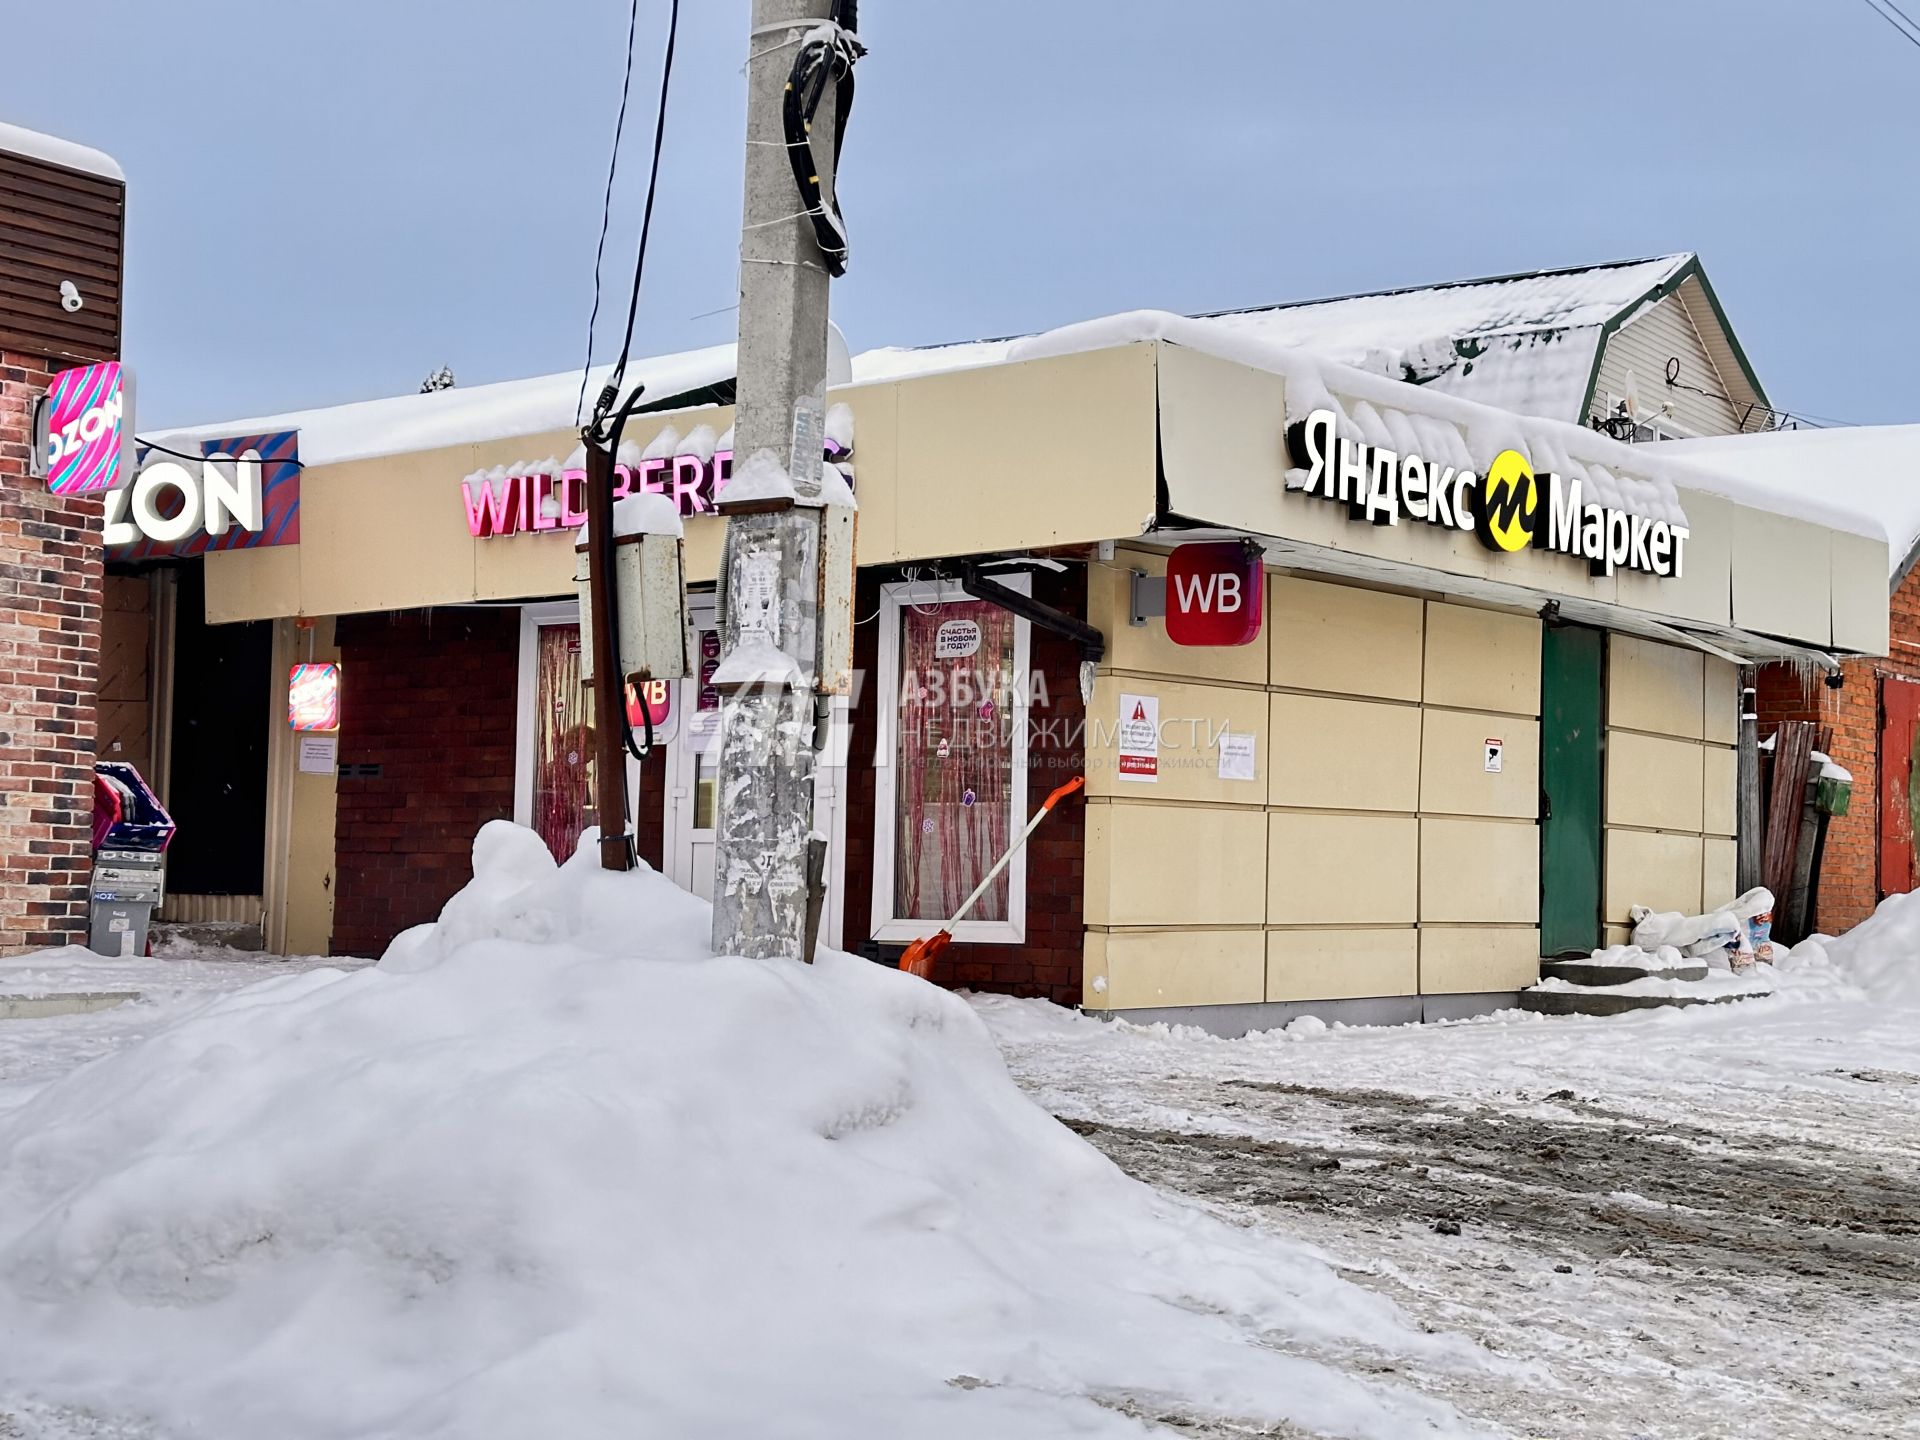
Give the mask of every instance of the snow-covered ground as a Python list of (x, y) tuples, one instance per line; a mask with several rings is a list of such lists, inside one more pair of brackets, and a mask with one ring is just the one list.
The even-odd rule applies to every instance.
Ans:
[(1784, 968), (1775, 995), (1734, 1004), (1597, 1019), (1509, 1015), (1444, 1026), (1338, 1030), (1299, 1020), (1286, 1031), (1225, 1042), (1194, 1031), (1110, 1025), (1034, 1001), (975, 1000), (1022, 1086), (1135, 1175), (1268, 1231), (1314, 1241), (1342, 1270), (1434, 1329), (1467, 1336), (1514, 1365), (1474, 1375), (1405, 1368), (1405, 1377), (1469, 1415), (1525, 1436), (1689, 1439), (1920, 1436), (1920, 993), (1920, 905), (1900, 900), (1868, 954), (1825, 956), (1809, 949)]
[(707, 907), (656, 877), (554, 867), (534, 836), (498, 825), (476, 843), (479, 883), (371, 968), (213, 956), (115, 963), (62, 951), (0, 965), (0, 994), (134, 988), (143, 1000), (95, 1015), (0, 1022), (0, 1434), (12, 1440), (537, 1436), (1195, 1436), (1888, 1437), (1920, 1434), (1920, 903), (1883, 910), (1879, 940), (1794, 956), (1765, 999), (1597, 1021), (1527, 1017), (1399, 1030), (1333, 1030), (1311, 1021), (1245, 1040), (1104, 1024), (1041, 1003), (955, 996), (843, 955), (811, 968), (706, 957)]

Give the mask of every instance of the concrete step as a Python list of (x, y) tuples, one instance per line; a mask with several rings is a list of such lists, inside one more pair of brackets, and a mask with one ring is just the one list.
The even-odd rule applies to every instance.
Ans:
[(1537, 1014), (1611, 1016), (1644, 1009), (1671, 1008), (1724, 1003), (1753, 998), (1765, 992), (1713, 995), (1650, 995), (1613, 993), (1602, 989), (1575, 991), (1553, 990), (1528, 990), (1520, 993), (1520, 1008)]
[(94, 1013), (140, 999), (138, 991), (113, 991), (66, 992), (32, 995), (0, 995), (0, 1020), (25, 1020), (55, 1018)]
[(1569, 984), (1592, 987), (1606, 987), (1626, 984), (1647, 977), (1693, 981), (1704, 979), (1709, 971), (1705, 960), (1686, 960), (1674, 967), (1643, 967), (1614, 964), (1599, 964), (1583, 960), (1545, 960), (1541, 966), (1542, 978), (1562, 980)]

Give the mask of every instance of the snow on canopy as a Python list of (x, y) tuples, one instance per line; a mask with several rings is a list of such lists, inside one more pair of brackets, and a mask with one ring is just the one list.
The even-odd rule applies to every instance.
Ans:
[[(1554, 270), (1206, 314), (1193, 319), (1227, 336), (1301, 347), (1326, 359), (1521, 414), (1579, 421), (1604, 328), (1690, 264), (1695, 256), (1683, 253), (1651, 259)], [(957, 345), (869, 351), (855, 359), (855, 380), (866, 383), (1004, 361), (1016, 341), (990, 340)]]
[[(582, 391), (580, 370), (537, 377), (383, 398), (167, 431), (160, 438), (170, 446), (210, 438), (299, 430), (302, 464), (314, 466), (576, 429), (576, 408)], [(644, 384), (650, 408), (666, 408), (675, 398), (692, 395), (735, 379), (734, 345), (730, 344), (629, 362), (625, 385)], [(609, 365), (591, 371), (584, 394), (590, 408), (612, 372)]]
[(0, 121), (0, 151), (23, 156), (124, 183), (125, 175), (118, 163), (104, 152), (67, 140)]
[(63, 1402), (104, 1404), (208, 1440), (596, 1436), (1129, 1437), (1146, 1433), (1135, 1413), (1191, 1417), (1194, 1433), (1330, 1433), (1366, 1440), (1484, 1433), (1384, 1375), (1409, 1366), (1471, 1374), (1497, 1362), (1465, 1340), (1419, 1333), (1387, 1299), (1339, 1277), (1316, 1255), (1260, 1229), (1241, 1228), (1133, 1180), (1020, 1092), (978, 1016), (957, 995), (854, 956), (825, 950), (814, 965), (711, 955), (709, 905), (652, 871), (602, 872), (592, 831), (563, 867), (531, 830), (495, 821), (473, 843), (474, 881), (367, 970), (286, 976), (221, 998), (0, 1109), (0, 1315), (9, 1384)]
[(1661, 442), (1662, 446), (1699, 467), (1738, 476), (1749, 493), (1778, 496), (1784, 501), (1815, 498), (1868, 516), (1886, 531), (1892, 577), (1899, 578), (1920, 539), (1920, 425), (1785, 430), (1759, 434)]

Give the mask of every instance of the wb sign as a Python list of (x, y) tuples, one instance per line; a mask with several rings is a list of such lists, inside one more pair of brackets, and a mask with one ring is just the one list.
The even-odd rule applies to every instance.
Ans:
[(1179, 645), (1201, 647), (1239, 646), (1252, 642), (1260, 633), (1264, 603), (1262, 553), (1237, 542), (1187, 544), (1177, 547), (1169, 557), (1166, 579), (1166, 625), (1168, 637)]

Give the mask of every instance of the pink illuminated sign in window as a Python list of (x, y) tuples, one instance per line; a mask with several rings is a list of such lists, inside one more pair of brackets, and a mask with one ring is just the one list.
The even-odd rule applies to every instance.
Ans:
[(297, 732), (319, 732), (339, 730), (341, 721), (340, 666), (333, 663), (300, 663), (292, 666), (289, 675), (289, 697), (288, 708), (290, 727)]

